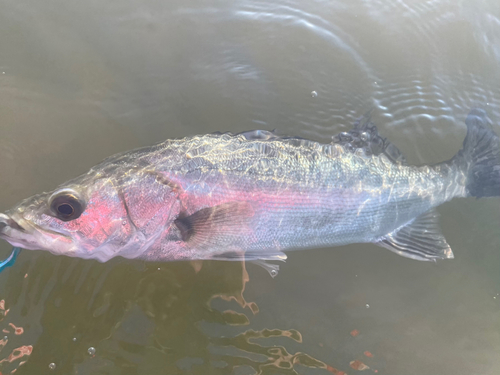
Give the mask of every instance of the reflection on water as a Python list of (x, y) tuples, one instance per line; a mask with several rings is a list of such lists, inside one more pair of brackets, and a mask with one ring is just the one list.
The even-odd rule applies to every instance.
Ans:
[[(6, 282), (14, 287), (0, 303), (4, 336), (0, 343), (4, 358), (0, 361), (1, 374), (13, 373), (22, 366), (27, 373), (53, 368), (62, 373), (91, 374), (128, 373), (147, 374), (188, 372), (195, 374), (208, 374), (217, 369), (217, 374), (270, 374), (281, 373), (298, 374), (297, 367), (312, 368), (338, 374), (342, 372), (293, 347), (287, 350), (289, 343), (302, 344), (302, 335), (296, 330), (271, 327), (259, 330), (251, 328), (252, 317), (260, 311), (255, 303), (246, 301), (243, 294), (249, 278), (243, 262), (205, 262), (194, 265), (187, 262), (167, 264), (140, 264), (118, 261), (111, 264), (101, 264), (65, 258), (56, 258), (51, 267), (35, 268), (22, 263), (23, 270), (30, 269), (24, 274), (10, 273)], [(8, 319), (10, 310), (27, 322), (25, 328), (17, 326)]]
[[(31, 354), (33, 349), (33, 345), (23, 345), (13, 349), (6, 357), (0, 360), (0, 371), (5, 374), (14, 372), (17, 368), (25, 363)], [(1, 330), (5, 335), (0, 341), (0, 352), (7, 346), (10, 337), (5, 334), (17, 335), (18, 336), (24, 334), (24, 328), (15, 326), (13, 323), (9, 323)], [(5, 300), (0, 300), (0, 313), (1, 317), (0, 322), (5, 323), (6, 317), (10, 309), (5, 309)]]

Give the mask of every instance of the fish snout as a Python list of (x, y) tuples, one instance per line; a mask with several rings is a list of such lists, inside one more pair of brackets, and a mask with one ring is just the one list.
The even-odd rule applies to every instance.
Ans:
[(13, 219), (7, 215), (2, 213), (0, 213), (0, 234), (3, 234), (8, 228), (23, 232), (24, 232), (24, 229)]
[(5, 227), (9, 225), (9, 217), (2, 213), (0, 213), (0, 233), (2, 232)]
[(0, 213), (0, 233), (3, 233), (6, 228), (11, 226), (12, 219), (8, 216), (2, 213)]
[(37, 237), (33, 234), (37, 232), (34, 231), (29, 222), (25, 221), (21, 216), (17, 217), (15, 213), (12, 216), (8, 214), (0, 213), (0, 238), (8, 242), (15, 247), (19, 247), (29, 249), (37, 249), (41, 247), (38, 244)]

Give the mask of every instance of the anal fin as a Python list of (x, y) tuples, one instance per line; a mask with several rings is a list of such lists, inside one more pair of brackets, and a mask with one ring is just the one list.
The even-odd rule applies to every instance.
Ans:
[(452, 250), (441, 232), (438, 223), (439, 215), (436, 210), (432, 209), (403, 226), (374, 242), (378, 245), (386, 248), (402, 256), (423, 261), (435, 261), (438, 259), (453, 259), (454, 257)]

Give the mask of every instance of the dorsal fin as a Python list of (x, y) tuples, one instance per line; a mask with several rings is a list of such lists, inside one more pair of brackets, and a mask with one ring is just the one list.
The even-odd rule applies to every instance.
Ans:
[(235, 134), (235, 136), (243, 136), (246, 140), (253, 141), (255, 140), (260, 141), (268, 141), (279, 140), (286, 143), (296, 146), (301, 146), (310, 147), (319, 144), (318, 142), (307, 139), (297, 136), (291, 136), (279, 135), (275, 128), (274, 130), (270, 131), (264, 130), (255, 130), (247, 131)]
[(384, 154), (394, 163), (406, 165), (406, 160), (404, 156), (398, 148), (388, 140), (380, 135), (376, 127), (371, 121), (371, 113), (369, 112), (354, 122), (353, 129), (348, 132), (343, 132), (332, 137), (332, 143), (341, 145), (348, 150), (355, 150), (362, 149), (367, 156)]
[[(386, 138), (382, 137), (371, 120), (371, 110), (355, 122), (352, 129), (348, 132), (342, 132), (332, 137), (332, 144), (337, 144), (342, 146), (345, 150), (350, 151), (362, 150), (366, 156), (376, 156), (383, 154), (395, 163), (405, 165), (407, 164), (406, 159), (399, 149)], [(297, 146), (311, 147), (319, 143), (300, 137), (279, 136), (276, 131), (258, 130), (252, 130), (239, 133), (233, 136), (242, 136), (247, 140), (253, 141), (255, 140), (266, 141), (279, 140)], [(215, 132), (216, 135), (226, 134), (233, 135), (232, 133), (223, 133)]]
[(252, 131), (247, 131), (236, 134), (236, 136), (240, 135), (244, 136), (247, 140), (267, 140), (271, 139), (280, 138), (275, 132), (275, 130), (271, 131), (263, 130), (250, 130)]

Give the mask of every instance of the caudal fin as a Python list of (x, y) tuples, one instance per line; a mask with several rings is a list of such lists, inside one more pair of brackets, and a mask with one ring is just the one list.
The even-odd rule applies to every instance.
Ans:
[(466, 173), (467, 178), (466, 183), (466, 191), (468, 196), (481, 197), (485, 197), (500, 196), (500, 139), (489, 126), (489, 121), (485, 111), (475, 108), (470, 111), (465, 122), (467, 126), (467, 134), (463, 144), (463, 147), (456, 156), (452, 159), (453, 163)]

